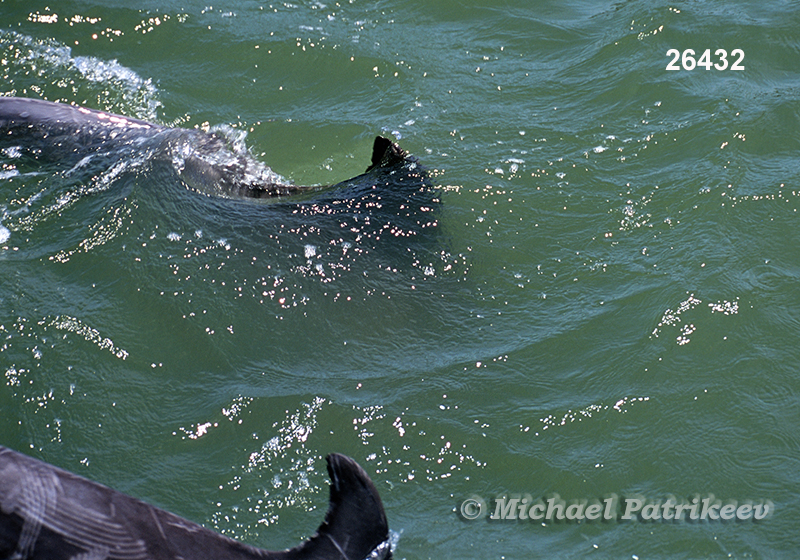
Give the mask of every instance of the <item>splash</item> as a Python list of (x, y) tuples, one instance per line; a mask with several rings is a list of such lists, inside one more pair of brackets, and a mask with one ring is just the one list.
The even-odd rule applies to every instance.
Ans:
[(144, 79), (131, 69), (122, 65), (116, 60), (105, 61), (91, 56), (73, 56), (71, 48), (50, 38), (39, 39), (13, 31), (0, 30), (0, 56), (2, 63), (0, 70), (5, 86), (0, 89), (0, 93), (18, 96), (56, 98), (63, 96), (74, 100), (76, 92), (80, 98), (95, 100), (104, 110), (134, 114), (138, 117), (147, 120), (157, 120), (157, 111), (161, 104), (157, 97), (157, 89), (149, 79)]

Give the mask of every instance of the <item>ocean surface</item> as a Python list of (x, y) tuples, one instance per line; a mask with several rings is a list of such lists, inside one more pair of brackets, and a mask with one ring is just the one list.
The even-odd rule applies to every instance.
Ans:
[[(800, 548), (800, 11), (795, 2), (579, 2), (363, 0), (270, 2), (196, 1), (0, 0), (0, 93), (78, 104), (172, 126), (220, 129), (296, 184), (332, 184), (364, 172), (376, 134), (394, 139), (429, 169), (435, 205), (428, 214), (333, 212), (324, 204), (284, 201), (264, 204), (206, 196), (147, 168), (135, 154), (92, 169), (23, 162), (13, 148), (0, 153), (0, 443), (80, 474), (256, 546), (279, 550), (312, 535), (327, 509), (326, 453), (341, 452), (362, 463), (381, 493), (400, 559), (493, 558), (794, 558)], [(769, 506), (763, 520), (620, 519), (632, 496), (660, 508), (666, 501)], [(527, 504), (563, 499), (565, 506), (619, 498), (614, 519), (488, 519), (516, 496)]]

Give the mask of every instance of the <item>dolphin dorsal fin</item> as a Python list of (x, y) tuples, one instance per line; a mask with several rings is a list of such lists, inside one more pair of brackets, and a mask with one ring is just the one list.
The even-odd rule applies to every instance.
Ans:
[(335, 558), (343, 560), (363, 560), (368, 556), (367, 551), (377, 552), (372, 557), (387, 560), (393, 558), (388, 544), (389, 538), (388, 525), (381, 500), (375, 486), (361, 466), (349, 457), (334, 453), (327, 456), (328, 472), (331, 480), (329, 508), (324, 520), (313, 537), (301, 545), (284, 553), (287, 560), (307, 560), (321, 558)]
[(7, 448), (0, 446), (0, 557), (17, 557), (32, 560), (98, 560), (102, 558), (127, 558), (131, 560), (177, 560), (183, 558), (201, 558), (209, 560), (388, 560), (392, 558), (389, 530), (380, 497), (368, 475), (355, 461), (343, 455), (332, 454), (327, 457), (329, 475), (331, 479), (329, 505), (325, 518), (314, 536), (297, 547), (282, 551), (259, 550), (114, 490)]
[(405, 161), (408, 154), (395, 143), (386, 138), (381, 136), (377, 136), (374, 141), (371, 161), (371, 165), (367, 168), (367, 172), (377, 168), (384, 168), (403, 163)]

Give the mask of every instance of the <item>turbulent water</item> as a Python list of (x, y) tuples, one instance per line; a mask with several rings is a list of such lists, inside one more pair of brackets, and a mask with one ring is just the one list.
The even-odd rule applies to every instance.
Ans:
[[(299, 185), (332, 184), (364, 172), (375, 134), (387, 135), (416, 156), (431, 174), (430, 198), (410, 207), (390, 192), (259, 203), (204, 196), (151, 163), (146, 149), (77, 166), (27, 159), (13, 146), (0, 153), (0, 443), (136, 496), (248, 543), (272, 549), (293, 546), (313, 532), (325, 513), (327, 489), (324, 455), (334, 451), (350, 455), (366, 468), (382, 495), (400, 558), (792, 558), (799, 545), (800, 468), (799, 410), (800, 242), (800, 12), (793, 3), (571, 3), (410, 1), (154, 3), (4, 1), (0, 1), (0, 93), (83, 105), (171, 126), (219, 130), (243, 151)], [(641, 497), (648, 505), (709, 499), (773, 507), (764, 520), (621, 520), (626, 498)], [(556, 494), (569, 504), (619, 498), (619, 514), (611, 520), (488, 520), (501, 496), (545, 502)], [(667, 70), (670, 49), (711, 52), (726, 50), (728, 67)], [(480, 517), (471, 521), (470, 498), (485, 506)], [(730, 70), (736, 48), (743, 50), (742, 70)]]

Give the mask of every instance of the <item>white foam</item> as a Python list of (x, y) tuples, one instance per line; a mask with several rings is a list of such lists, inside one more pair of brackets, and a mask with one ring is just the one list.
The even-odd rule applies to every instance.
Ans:
[[(65, 78), (91, 82), (103, 85), (110, 102), (120, 97), (128, 111), (133, 111), (137, 117), (147, 120), (157, 120), (157, 109), (161, 104), (157, 97), (157, 90), (150, 79), (144, 79), (131, 69), (122, 65), (116, 60), (109, 61), (89, 56), (80, 56), (74, 57), (70, 47), (52, 39), (38, 39), (13, 31), (0, 30), (0, 48), (6, 56), (6, 60), (13, 65), (29, 70), (25, 75), (36, 75), (47, 79)], [(17, 89), (25, 84), (15, 84), (13, 78), (11, 86)]]
[(4, 155), (12, 159), (17, 159), (22, 156), (22, 152), (20, 146), (13, 146), (0, 150)]

